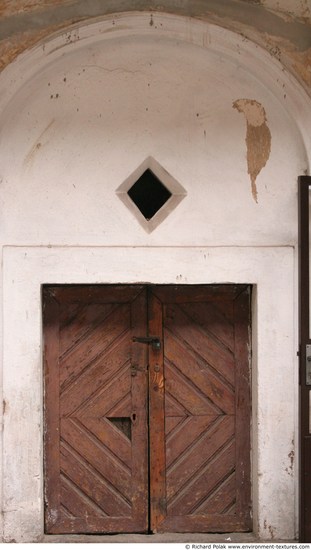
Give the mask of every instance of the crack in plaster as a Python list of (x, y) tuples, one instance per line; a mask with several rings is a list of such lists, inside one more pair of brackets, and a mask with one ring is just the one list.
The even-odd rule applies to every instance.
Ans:
[(248, 174), (250, 175), (252, 194), (255, 201), (258, 202), (258, 195), (256, 183), (256, 179), (262, 169), (266, 164), (270, 156), (271, 148), (271, 133), (267, 124), (266, 112), (263, 106), (258, 101), (250, 99), (238, 99), (233, 104), (233, 108), (244, 114), (247, 125), (246, 137)]
[(51, 121), (46, 128), (42, 131), (40, 135), (26, 156), (24, 162), (25, 165), (29, 165), (33, 163), (34, 157), (36, 153), (42, 146), (42, 139), (46, 134), (54, 123), (56, 119), (52, 119)]

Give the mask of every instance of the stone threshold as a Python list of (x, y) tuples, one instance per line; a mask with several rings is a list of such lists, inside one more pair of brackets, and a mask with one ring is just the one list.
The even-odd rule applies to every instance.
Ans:
[(252, 543), (294, 543), (298, 541), (290, 540), (278, 540), (274, 539), (266, 540), (260, 539), (253, 533), (224, 533), (220, 534), (202, 533), (159, 533), (155, 534), (131, 534), (97, 535), (44, 535), (43, 539), (37, 542), (50, 543), (132, 543), (185, 543), (223, 543), (239, 543), (243, 544)]

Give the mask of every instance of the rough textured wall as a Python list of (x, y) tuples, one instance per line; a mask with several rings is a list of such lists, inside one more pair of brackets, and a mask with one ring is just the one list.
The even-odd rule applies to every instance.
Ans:
[(264, 47), (281, 61), (285, 67), (294, 73), (311, 95), (311, 0), (239, 0), (164, 0), (160, 3), (156, 0), (84, 0), (2, 0), (0, 8), (0, 69), (2, 69), (20, 53), (57, 31), (67, 28), (74, 24), (108, 14), (126, 11), (149, 11), (154, 13), (158, 11), (181, 14), (207, 20), (241, 34)]

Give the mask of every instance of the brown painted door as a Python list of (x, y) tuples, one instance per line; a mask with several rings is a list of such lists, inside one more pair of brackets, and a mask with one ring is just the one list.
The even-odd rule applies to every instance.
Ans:
[(153, 334), (161, 333), (163, 340), (162, 352), (150, 350), (150, 462), (151, 528), (153, 532), (213, 532), (246, 531), (251, 529), (250, 508), (250, 406), (249, 339), (250, 301), (249, 288), (244, 286), (200, 287), (176, 287), (152, 287), (149, 301), (150, 329)]
[[(147, 372), (147, 347), (131, 345), (133, 335), (146, 335), (146, 290), (139, 286), (131, 287), (74, 286), (70, 287), (47, 287), (44, 291), (45, 392), (45, 442), (46, 510), (45, 519), (46, 533), (142, 532), (148, 530), (148, 493)], [(134, 365), (139, 365), (134, 377), (130, 368)]]
[[(188, 532), (241, 531), (250, 529), (250, 466), (249, 315), (249, 290), (246, 286), (230, 286), (224, 287), (184, 287), (102, 286), (46, 287), (44, 292), (45, 404), (46, 531), (50, 533), (147, 532)], [(159, 338), (160, 347), (135, 340), (148, 335)]]

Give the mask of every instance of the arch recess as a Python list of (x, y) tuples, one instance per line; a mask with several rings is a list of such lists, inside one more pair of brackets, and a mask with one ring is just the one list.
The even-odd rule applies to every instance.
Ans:
[[(42, 537), (43, 497), (42, 456), (42, 403), (40, 310), (40, 285), (47, 283), (132, 283), (143, 281), (165, 284), (202, 284), (245, 283), (254, 285), (253, 423), (254, 475), (253, 482), (254, 530), (261, 538), (293, 539), (297, 530), (297, 464), (292, 460), (297, 448), (296, 319), (293, 323), (296, 294), (293, 248), (297, 247), (297, 175), (309, 172), (311, 149), (311, 118), (310, 99), (298, 83), (273, 56), (240, 35), (208, 23), (179, 15), (140, 13), (113, 14), (93, 23), (80, 25), (56, 35), (20, 56), (0, 74), (0, 119), (1, 195), (3, 202), (1, 243), (4, 247), (4, 400), (15, 405), (6, 411), (4, 437), (4, 540), (30, 541)], [(185, 190), (184, 199), (148, 234), (117, 196), (117, 190), (150, 157)], [(25, 403), (31, 410), (25, 419)], [(19, 418), (24, 420), (25, 430), (21, 430)], [(274, 399), (281, 386), (283, 394)]]

